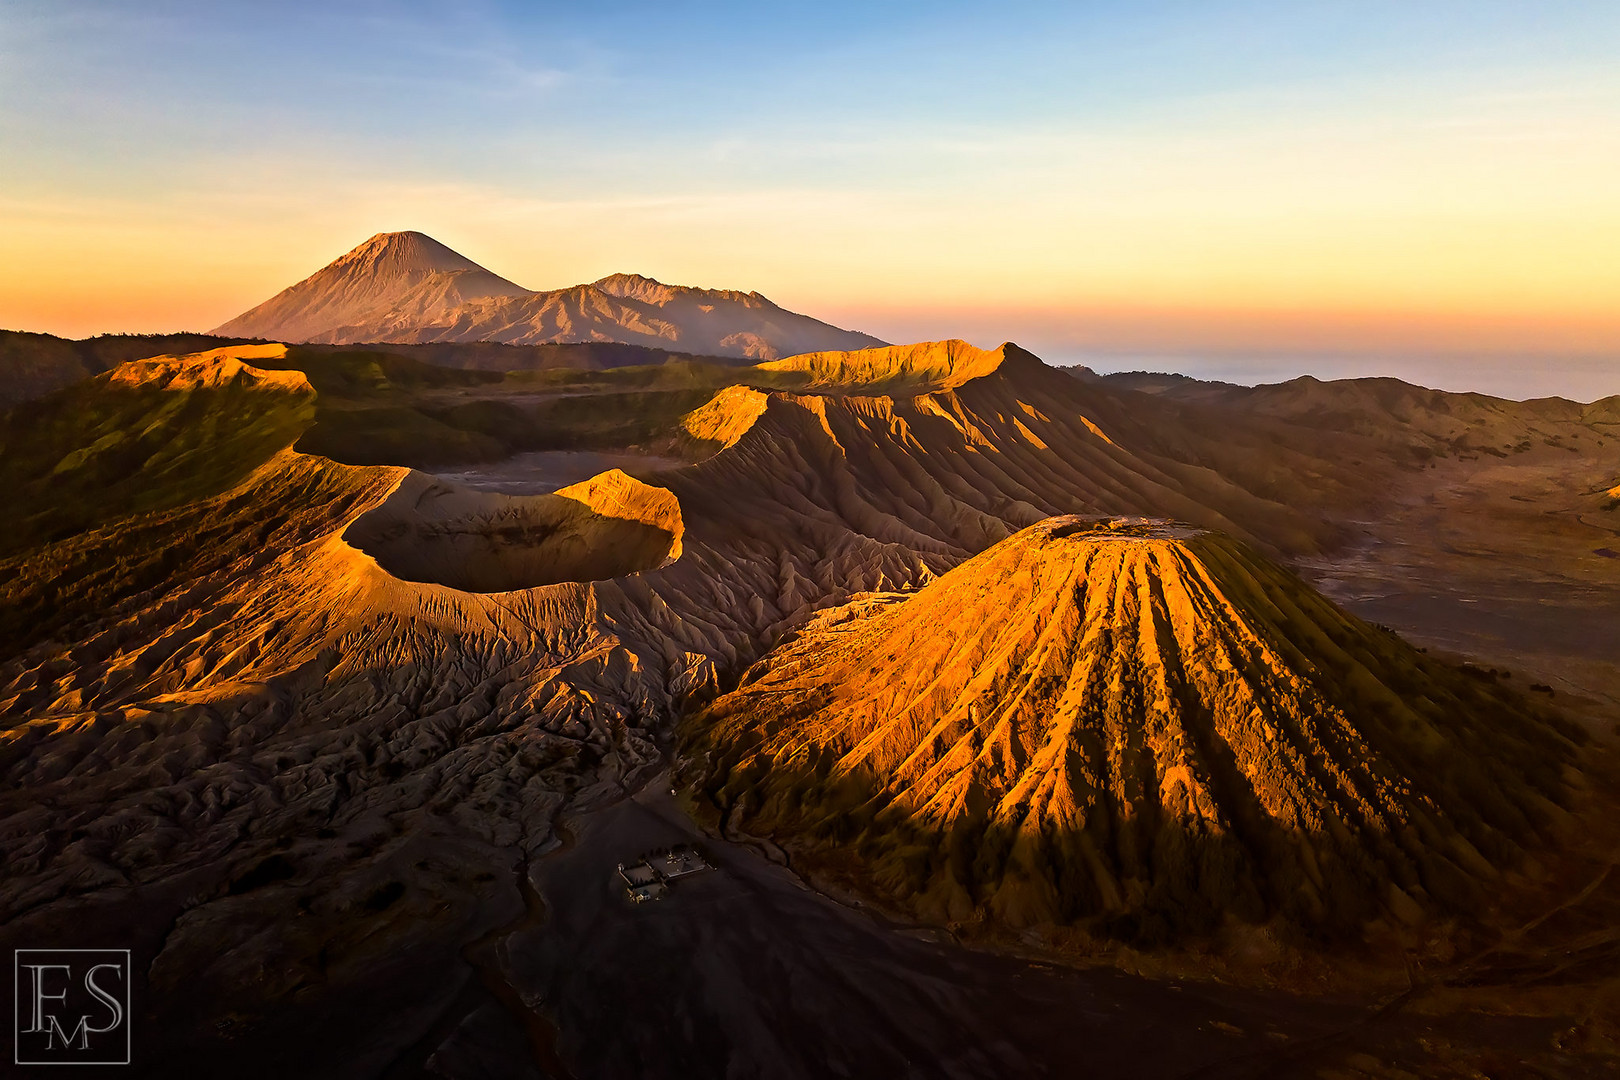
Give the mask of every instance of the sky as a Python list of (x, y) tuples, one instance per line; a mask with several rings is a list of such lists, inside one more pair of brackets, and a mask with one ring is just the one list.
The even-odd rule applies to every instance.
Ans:
[(1391, 374), (1442, 387), (1591, 398), (1620, 392), (1620, 8), (1614, 1), (1076, 2), (1057, 4), (425, 3), (0, 0), (0, 327), (65, 334), (212, 328), (381, 231), (420, 229), (526, 288), (558, 288), (623, 270), (690, 285), (758, 290), (784, 306), (898, 342), (960, 336), (987, 346), (1013, 339), (1051, 360), (1259, 381), (1296, 375)]

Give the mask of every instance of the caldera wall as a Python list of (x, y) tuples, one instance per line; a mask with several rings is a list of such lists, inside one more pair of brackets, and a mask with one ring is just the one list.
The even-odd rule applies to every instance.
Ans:
[(683, 528), (679, 505), (673, 493), (641, 483), (616, 469), (546, 496), (508, 496), (460, 488), (422, 473), (411, 473), (388, 500), (356, 521), (343, 536), (346, 541), (373, 557), (386, 572), (406, 581), (438, 584), (469, 592), (503, 592), (568, 582), (600, 581), (657, 568), (680, 557)]

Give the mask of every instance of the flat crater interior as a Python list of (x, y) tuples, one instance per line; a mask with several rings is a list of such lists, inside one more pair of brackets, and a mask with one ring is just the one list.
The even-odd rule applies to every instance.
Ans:
[(674, 496), (613, 471), (555, 494), (510, 496), (455, 487), (421, 474), (413, 474), (386, 502), (356, 520), (343, 535), (346, 541), (373, 557), (384, 570), (401, 580), (442, 585), (466, 592), (497, 593), (562, 583), (604, 580), (658, 568), (679, 556), (682, 527)]

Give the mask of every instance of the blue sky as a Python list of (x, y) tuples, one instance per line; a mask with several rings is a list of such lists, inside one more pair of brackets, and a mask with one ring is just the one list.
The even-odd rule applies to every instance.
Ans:
[[(479, 174), (515, 177), (544, 158), (532, 144), (564, 136), (578, 154), (652, 163), (633, 151), (642, 139), (677, 151), (682, 173), (750, 181), (780, 164), (775, 157), (714, 166), (703, 157), (729, 140), (805, 141), (792, 157), (828, 182), (849, 184), (842, 145), (870, 138), (1050, 125), (1143, 123), (1193, 102), (1242, 108), (1246, 95), (1322, 97), (1508, 81), (1507, 90), (1611, 79), (1620, 51), (1620, 5), (1592, 3), (1187, 3), (802, 5), (676, 4), (85, 3), (8, 1), (2, 10), (5, 132), (66, 167), (94, 167), (111, 151), (138, 161), (180, 153), (206, 159), (275, 147), (319, 151), (336, 142), (403, 155), (413, 167), (464, 174), (445, 154), (509, 152), (516, 160), (478, 162)], [(609, 180), (590, 159), (563, 166), (563, 182)]]
[(720, 4), (42, 3), (0, 0), (0, 261), (0, 325), (70, 332), (213, 325), (380, 230), (419, 227), (530, 288), (553, 287), (624, 269), (696, 284), (760, 289), (785, 304), (890, 336), (1018, 336), (1066, 356), (1254, 351), (1458, 355), (1473, 352), (1615, 355), (1620, 328), (1620, 192), (1620, 4), (1438, 3)]

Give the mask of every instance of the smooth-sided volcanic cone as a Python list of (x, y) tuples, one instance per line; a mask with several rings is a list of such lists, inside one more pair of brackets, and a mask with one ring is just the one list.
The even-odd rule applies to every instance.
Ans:
[[(471, 301), (525, 295), (527, 290), (494, 274), (418, 231), (378, 234), (314, 274), (217, 328), (213, 333), (294, 342), (329, 340), (333, 330), (383, 319), (413, 318), (417, 324), (443, 322), (451, 312)], [(350, 341), (366, 338), (341, 338)]]
[(905, 599), (871, 600), (827, 614), (752, 669), (741, 687), (690, 723), (689, 735), (710, 760), (706, 788), (735, 827), (772, 833), (824, 861), (852, 850), (878, 891), (937, 917), (960, 919), (982, 909), (1011, 924), (1088, 921), (1112, 932), (1151, 937), (1212, 930), (1226, 916), (1261, 922), (1278, 913), (1312, 927), (1343, 931), (1382, 914), (1409, 921), (1427, 910), (1471, 911), (1555, 822), (1571, 741), (1557, 724), (1492, 686), (1421, 655), (1392, 635), (1346, 616), (1294, 577), (1221, 535), (1138, 519), (1056, 518), (1023, 530)]

